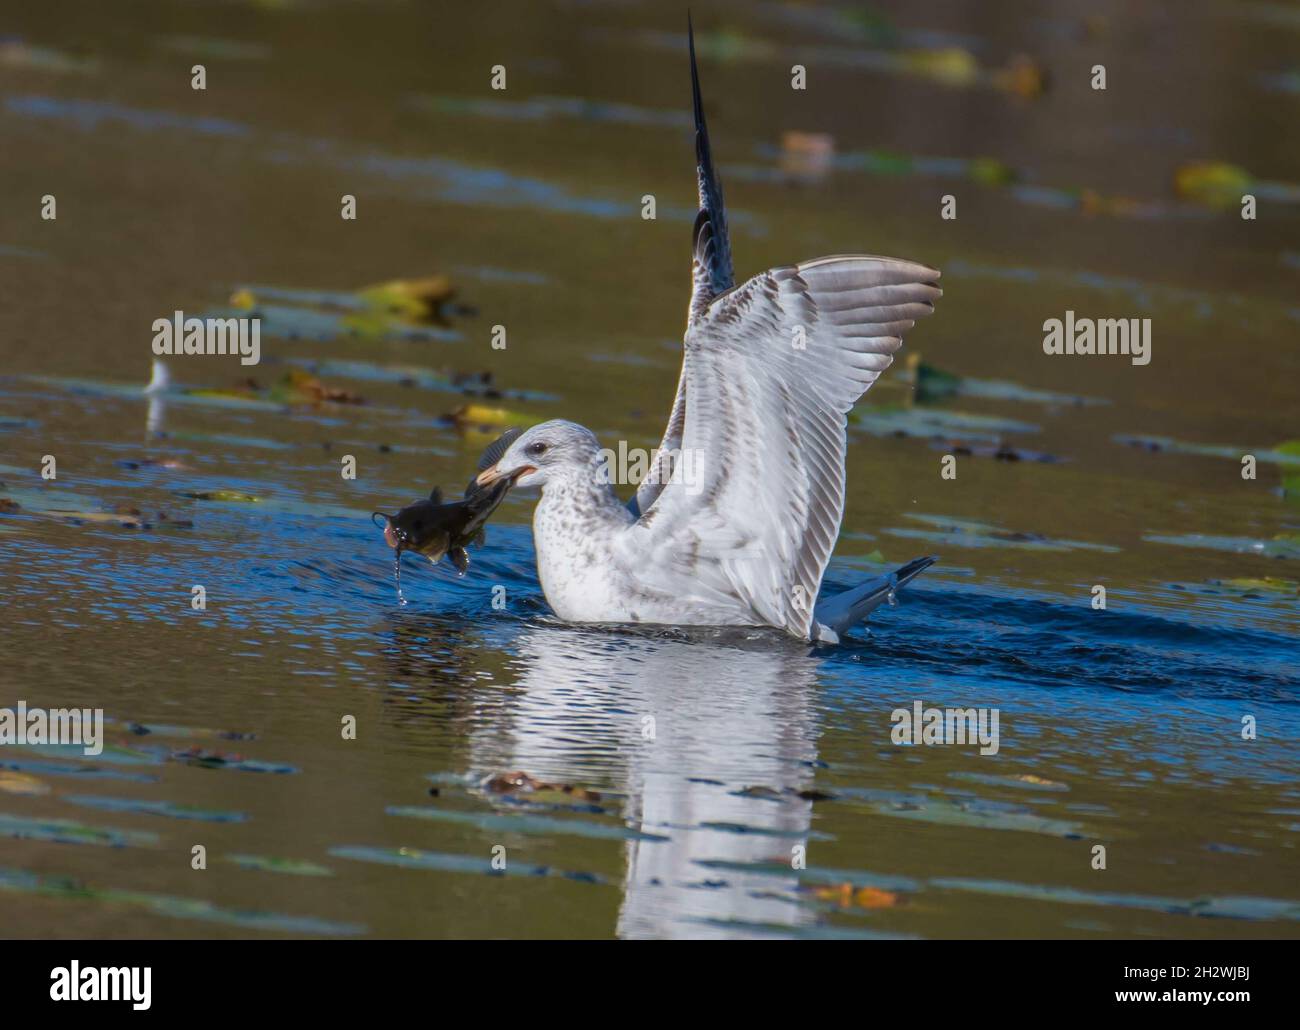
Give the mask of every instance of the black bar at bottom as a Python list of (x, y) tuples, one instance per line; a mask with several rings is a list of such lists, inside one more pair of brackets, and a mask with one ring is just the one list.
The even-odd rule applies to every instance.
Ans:
[[(1277, 942), (865, 942), (812, 952), (754, 942), (740, 952), (668, 954), (662, 948), (599, 950), (582, 941), (566, 947), (527, 941), (469, 942), (384, 941), (380, 942), (260, 941), (243, 942), (179, 941), (13, 941), (4, 947), (0, 970), (6, 1016), (28, 1013), (97, 1017), (111, 1009), (130, 1018), (182, 1018), (230, 1012), (288, 1014), (298, 1017), (368, 1015), (411, 1004), (431, 1016), (472, 1006), (485, 1017), (582, 1003), (584, 1023), (601, 1018), (590, 1006), (602, 993), (663, 1007), (664, 1017), (679, 1003), (698, 1014), (705, 997), (733, 1017), (749, 1003), (765, 1007), (777, 994), (788, 1004), (826, 1003), (838, 998), (869, 1011), (879, 1004), (903, 1004), (919, 1012), (1009, 1014), (1155, 1012), (1180, 1021), (1198, 1012), (1219, 1018), (1280, 1013), (1294, 1008), (1295, 980)], [(93, 996), (117, 994), (119, 1000), (88, 1000)]]

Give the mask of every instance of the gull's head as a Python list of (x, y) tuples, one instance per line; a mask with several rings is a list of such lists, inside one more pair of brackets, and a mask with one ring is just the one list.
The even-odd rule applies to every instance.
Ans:
[(522, 488), (541, 486), (558, 479), (594, 475), (599, 468), (601, 453), (599, 444), (594, 434), (583, 426), (563, 420), (552, 420), (532, 427), (519, 436), (496, 463), (479, 474), (476, 479), (478, 486), (484, 487), (505, 479)]

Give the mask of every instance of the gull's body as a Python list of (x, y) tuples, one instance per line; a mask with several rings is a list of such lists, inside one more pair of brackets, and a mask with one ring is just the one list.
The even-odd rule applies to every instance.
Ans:
[(763, 273), (735, 287), (721, 189), (712, 165), (691, 43), (701, 213), (695, 223), (693, 281), (681, 376), (656, 466), (627, 507), (620, 503), (600, 465), (600, 446), (592, 432), (569, 421), (544, 422), (520, 435), (481, 481), (510, 477), (520, 486), (543, 487), (533, 522), (539, 577), (548, 602), (560, 618), (576, 622), (775, 626), (801, 638), (832, 641), (932, 562), (925, 559), (814, 605), (843, 518), (847, 411), (890, 364), (904, 332), (933, 309), (938, 271), (912, 262), (861, 255), (823, 258)]

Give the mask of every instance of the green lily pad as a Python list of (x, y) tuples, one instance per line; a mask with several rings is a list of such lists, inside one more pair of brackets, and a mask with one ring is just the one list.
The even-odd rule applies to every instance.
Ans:
[(312, 862), (269, 856), (242, 854), (233, 854), (224, 857), (229, 861), (245, 869), (303, 876), (331, 876), (335, 874), (327, 867)]

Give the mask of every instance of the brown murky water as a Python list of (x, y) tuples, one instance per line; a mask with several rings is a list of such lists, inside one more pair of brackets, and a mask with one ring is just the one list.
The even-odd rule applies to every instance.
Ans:
[[(1295, 937), (1300, 533), (1297, 327), (1300, 19), (1288, 5), (1035, 3), (844, 6), (722, 3), (695, 7), (706, 109), (729, 200), (737, 274), (845, 251), (899, 255), (943, 268), (945, 296), (904, 352), (924, 357), (918, 394), (901, 362), (869, 393), (851, 430), (848, 514), (830, 580), (837, 588), (926, 552), (942, 559), (847, 648), (817, 651), (760, 633), (628, 632), (564, 627), (548, 616), (532, 565), (529, 498), (509, 498), (466, 577), (407, 558), (398, 607), (389, 554), (368, 518), (442, 486), (455, 496), (488, 438), (441, 418), (473, 404), (525, 421), (568, 416), (634, 448), (656, 444), (676, 382), (695, 202), (684, 13), (644, 4), (77, 3), (54, 1), (0, 18), (0, 482), (1, 705), (102, 707), (109, 749), (95, 760), (61, 749), (0, 746), (0, 908), (6, 935), (746, 936), (751, 935)], [(172, 359), (173, 390), (147, 398), (154, 319), (234, 310), (263, 317), (262, 364), (215, 356)], [(916, 702), (999, 709), (1000, 751), (892, 744), (890, 711)], [(1044, 320), (1151, 318), (1152, 361), (1044, 354)], [(362, 287), (446, 274), (458, 293), (442, 324), (395, 315)], [(794, 158), (790, 131), (831, 136), (833, 159)], [(517, 769), (556, 789), (500, 791), (484, 781)], [(365, 398), (363, 404), (320, 402), (297, 372)], [(483, 372), (505, 396), (469, 396), (457, 374)], [(1258, 196), (1257, 218), (1240, 218), (1241, 193)], [(807, 67), (807, 90), (790, 89), (791, 65)]]

